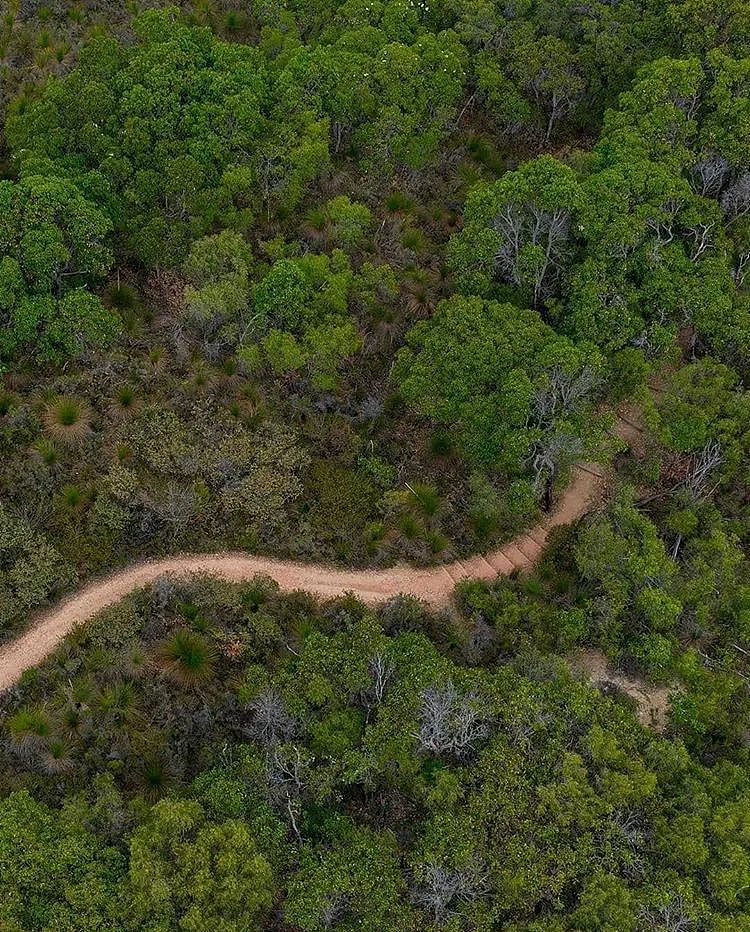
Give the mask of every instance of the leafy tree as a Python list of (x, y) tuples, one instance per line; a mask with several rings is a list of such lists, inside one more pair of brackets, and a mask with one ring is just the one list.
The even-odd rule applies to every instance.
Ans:
[(541, 111), (546, 123), (543, 130), (545, 142), (549, 142), (559, 123), (574, 110), (584, 92), (585, 82), (581, 75), (573, 52), (564, 40), (553, 36), (543, 36), (530, 42), (522, 33), (511, 48), (507, 67), (516, 83)]
[(45, 362), (62, 362), (90, 347), (104, 347), (114, 339), (120, 327), (118, 317), (82, 286), (102, 278), (109, 270), (113, 258), (106, 242), (112, 227), (109, 220), (71, 181), (31, 175), (18, 182), (0, 181), (0, 319), (3, 325), (0, 337), (0, 367), (24, 351)]
[(463, 291), (488, 294), (495, 279), (513, 285), (538, 308), (558, 291), (574, 244), (574, 225), (582, 204), (581, 186), (573, 170), (552, 157), (544, 156), (526, 163), (515, 172), (509, 172), (494, 184), (481, 184), (472, 190), (466, 204), (466, 227), (450, 241), (449, 260)]
[(666, 46), (667, 22), (658, 4), (641, 0), (626, 0), (615, 5), (596, 0), (582, 8), (572, 0), (539, 0), (509, 4), (494, 0), (451, 0), (449, 6), (455, 12), (457, 32), (475, 53), (473, 60), (477, 91), (489, 115), (505, 136), (522, 130), (549, 141), (562, 127), (595, 121), (627, 85), (635, 69)]
[(188, 314), (192, 320), (205, 326), (212, 324), (240, 320), (249, 303), (249, 276), (251, 257), (250, 248), (240, 235), (229, 230), (197, 240), (193, 245), (183, 267), (184, 273), (190, 284), (186, 286), (185, 299)]
[(534, 445), (552, 434), (571, 434), (581, 439), (580, 454), (590, 441), (596, 444), (596, 419), (591, 417), (593, 396), (585, 390), (562, 401), (558, 397), (556, 385), (582, 374), (587, 366), (596, 371), (600, 360), (592, 348), (578, 347), (553, 332), (535, 312), (477, 298), (454, 297), (441, 304), (432, 320), (416, 326), (409, 336), (409, 346), (400, 354), (397, 372), (401, 393), (418, 411), (455, 430), (467, 455), (479, 463), (519, 475), (530, 460)]
[(121, 886), (126, 867), (125, 860), (118, 849), (104, 845), (83, 825), (74, 812), (52, 810), (22, 790), (5, 797), (0, 803), (0, 922), (8, 930), (99, 929), (113, 930), (121, 926)]
[[(631, 341), (655, 354), (673, 342), (679, 329), (689, 328), (695, 345), (706, 344), (731, 357), (743, 352), (750, 332), (747, 310), (737, 298), (736, 287), (744, 247), (729, 240), (734, 200), (732, 180), (745, 171), (731, 133), (718, 127), (743, 125), (737, 115), (729, 116), (726, 85), (741, 91), (730, 61), (718, 60), (713, 84), (699, 59), (662, 59), (642, 69), (631, 90), (621, 96), (618, 110), (609, 111), (592, 170), (585, 179), (580, 231), (586, 245), (585, 261), (572, 273), (563, 322), (577, 338), (593, 339), (615, 348)], [(735, 229), (741, 240), (741, 225)]]
[(30, 106), (14, 114), (8, 121), (7, 136), (22, 172), (39, 171), (76, 176), (85, 192), (95, 192), (139, 259), (152, 265), (175, 266), (185, 258), (192, 240), (220, 225), (239, 230), (247, 229), (256, 210), (287, 209), (299, 201), (305, 187), (328, 162), (325, 126), (309, 109), (279, 121), (274, 94), (259, 51), (253, 46), (220, 42), (206, 29), (186, 25), (175, 8), (146, 11), (133, 22), (139, 43), (127, 47), (110, 38), (97, 37), (82, 51), (76, 68), (63, 80), (53, 80)]
[[(399, 35), (363, 25), (357, 28), (357, 20), (364, 12), (361, 4), (352, 4), (353, 20), (341, 35), (329, 34), (330, 40), (313, 49), (301, 48), (291, 59), (278, 79), (282, 96), (291, 101), (313, 102), (316, 110), (330, 118), (335, 153), (347, 142), (360, 151), (366, 164), (384, 171), (399, 167), (422, 169), (436, 157), (439, 144), (457, 110), (462, 95), (466, 61), (466, 52), (454, 32), (424, 32), (417, 37), (408, 29)], [(392, 4), (391, 10), (409, 16), (407, 4)], [(375, 4), (371, 11), (382, 9), (382, 4)]]
[(0, 617), (6, 625), (18, 622), (52, 595), (74, 582), (75, 573), (52, 544), (42, 535), (34, 531), (28, 523), (0, 505)]
[(376, 832), (367, 829), (342, 826), (339, 836), (331, 846), (305, 852), (298, 873), (290, 887), (284, 910), (287, 919), (307, 931), (320, 932), (333, 926), (343, 929), (360, 929), (372, 932), (386, 927), (395, 930), (411, 928), (411, 911), (406, 901), (405, 880), (399, 868), (395, 840), (390, 833)]
[(615, 649), (622, 641), (654, 632), (673, 637), (682, 605), (675, 595), (676, 566), (670, 559), (657, 528), (626, 499), (614, 508), (609, 519), (595, 522), (584, 529), (576, 551), (576, 560), (583, 580), (591, 582), (595, 595), (591, 603), (604, 644)]
[(207, 821), (202, 806), (193, 800), (163, 800), (153, 807), (147, 822), (136, 830), (130, 842), (129, 893), (129, 911), (126, 920), (131, 928), (165, 924), (196, 932), (209, 924), (215, 929), (253, 930), (275, 899), (275, 881), (272, 867), (257, 847), (244, 822), (230, 819), (218, 824)]
[(361, 340), (355, 324), (348, 314), (349, 303), (367, 284), (353, 271), (350, 261), (342, 251), (337, 249), (330, 255), (311, 255), (300, 258), (279, 258), (254, 289), (254, 326), (249, 332), (260, 335), (268, 331), (262, 342), (263, 349), (276, 372), (289, 372), (307, 367), (315, 386), (329, 390), (335, 387), (340, 363), (360, 348)]

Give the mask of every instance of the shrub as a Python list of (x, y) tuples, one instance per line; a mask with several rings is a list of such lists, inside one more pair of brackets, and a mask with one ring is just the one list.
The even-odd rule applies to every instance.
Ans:
[(185, 629), (177, 632), (162, 644), (158, 656), (159, 664), (168, 676), (181, 685), (189, 687), (199, 686), (212, 678), (215, 670), (216, 651), (213, 645), (201, 634)]
[(73, 396), (59, 396), (48, 405), (43, 416), (44, 424), (48, 433), (55, 439), (70, 445), (81, 443), (88, 433), (90, 428), (92, 416), (91, 409), (85, 401)]

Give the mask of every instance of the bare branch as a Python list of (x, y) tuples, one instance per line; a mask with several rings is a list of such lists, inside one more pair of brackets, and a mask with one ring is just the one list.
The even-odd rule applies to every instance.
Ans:
[(730, 168), (728, 160), (721, 154), (712, 152), (692, 167), (691, 171), (694, 187), (699, 195), (706, 197), (717, 197), (721, 191)]
[(503, 206), (494, 219), (494, 227), (503, 239), (495, 257), (498, 275), (513, 284), (521, 286), (523, 277), (521, 253), (525, 246), (532, 245), (540, 248), (543, 257), (534, 270), (534, 302), (535, 306), (555, 291), (562, 269), (562, 261), (571, 236), (571, 212), (563, 207), (552, 210), (544, 210), (533, 203), (520, 204), (511, 202)]
[(299, 823), (302, 809), (302, 796), (307, 768), (307, 763), (303, 758), (300, 748), (295, 745), (275, 745), (266, 755), (266, 778), (270, 803), (278, 810), (285, 814), (296, 839), (301, 843), (302, 839)]
[(689, 473), (681, 484), (695, 501), (699, 501), (705, 498), (709, 479), (712, 473), (722, 464), (724, 458), (719, 442), (710, 439), (698, 453), (693, 456)]
[(737, 181), (727, 189), (721, 198), (720, 203), (722, 209), (727, 218), (731, 222), (750, 213), (750, 170), (743, 173)]
[(644, 930), (663, 930), (663, 932), (689, 932), (697, 927), (696, 921), (689, 915), (686, 903), (681, 895), (676, 895), (663, 905), (651, 907), (644, 907), (639, 911), (640, 927)]
[(423, 691), (420, 713), (420, 728), (417, 736), (421, 750), (437, 755), (446, 754), (459, 758), (464, 758), (473, 752), (477, 743), (489, 735), (489, 719), (477, 694), (473, 691), (461, 697), (451, 681), (443, 686), (431, 686)]
[(570, 373), (556, 365), (546, 375), (545, 380), (537, 387), (532, 400), (530, 422), (543, 429), (550, 429), (558, 417), (580, 411), (591, 399), (601, 384), (601, 377), (592, 367), (584, 366), (579, 373)]
[(360, 702), (366, 711), (366, 716), (368, 721), (373, 710), (381, 704), (389, 687), (395, 676), (395, 665), (386, 657), (380, 653), (373, 656), (368, 662), (368, 672), (370, 679), (368, 683), (360, 689), (355, 698)]
[(249, 709), (253, 716), (253, 720), (248, 730), (250, 736), (267, 747), (272, 747), (281, 742), (289, 741), (297, 731), (297, 724), (286, 708), (283, 698), (274, 688), (270, 687), (261, 692), (249, 705)]
[(441, 867), (433, 861), (424, 866), (423, 880), (412, 889), (412, 899), (415, 904), (429, 911), (436, 925), (444, 925), (451, 917), (456, 915), (461, 906), (477, 899), (490, 891), (490, 883), (485, 871), (478, 862), (458, 870), (451, 870)]

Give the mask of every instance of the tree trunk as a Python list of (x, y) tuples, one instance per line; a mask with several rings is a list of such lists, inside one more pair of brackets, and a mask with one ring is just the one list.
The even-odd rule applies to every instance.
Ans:
[(550, 475), (545, 482), (543, 501), (543, 510), (547, 513), (551, 512), (553, 501), (552, 493), (553, 483), (553, 479)]

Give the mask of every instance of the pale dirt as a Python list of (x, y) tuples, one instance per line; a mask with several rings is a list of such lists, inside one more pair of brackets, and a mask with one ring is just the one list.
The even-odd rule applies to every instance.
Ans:
[(669, 709), (670, 686), (653, 686), (638, 678), (629, 676), (611, 669), (606, 656), (600, 651), (592, 649), (577, 652), (568, 659), (572, 672), (584, 674), (592, 685), (601, 686), (615, 686), (636, 701), (637, 709), (637, 716), (642, 723), (656, 731), (661, 732), (666, 728)]
[[(591, 509), (605, 488), (604, 472), (596, 464), (581, 464), (575, 469), (570, 483), (553, 513), (541, 523), (494, 552), (439, 566), (423, 569), (402, 565), (378, 571), (345, 570), (323, 565), (316, 565), (253, 556), (242, 553), (188, 554), (138, 563), (90, 583), (77, 593), (36, 617), (27, 631), (0, 648), (0, 691), (16, 683), (24, 671), (41, 663), (72, 630), (133, 591), (148, 585), (160, 577), (207, 574), (235, 582), (249, 581), (259, 574), (272, 577), (284, 592), (301, 590), (327, 598), (351, 592), (367, 603), (381, 602), (399, 594), (415, 596), (434, 608), (446, 605), (450, 600), (456, 583), (463, 579), (490, 579), (531, 568), (544, 548), (549, 532), (555, 527), (576, 521)], [(619, 419), (613, 431), (633, 446), (637, 440), (638, 427)]]

